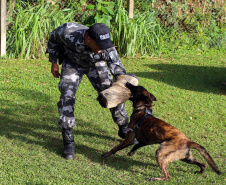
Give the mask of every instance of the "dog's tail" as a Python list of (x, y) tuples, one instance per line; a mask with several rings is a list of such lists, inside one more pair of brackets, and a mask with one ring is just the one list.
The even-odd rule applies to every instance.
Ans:
[(221, 173), (218, 168), (216, 164), (215, 163), (212, 158), (206, 150), (205, 148), (200, 145), (196, 143), (191, 141), (189, 144), (191, 149), (192, 148), (198, 150), (200, 153), (205, 159), (212, 168), (217, 174), (220, 174)]

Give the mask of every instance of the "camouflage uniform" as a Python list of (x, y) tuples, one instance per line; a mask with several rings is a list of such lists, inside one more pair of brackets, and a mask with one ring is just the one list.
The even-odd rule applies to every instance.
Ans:
[[(94, 88), (99, 94), (103, 90), (111, 86), (113, 80), (111, 74), (115, 77), (122, 74), (126, 74), (115, 47), (107, 49), (106, 51), (100, 54), (96, 54), (91, 50), (85, 46), (84, 41), (84, 35), (88, 27), (77, 23), (65, 23), (50, 33), (50, 38), (48, 42), (47, 53), (49, 53), (49, 61), (52, 63), (57, 63), (57, 59), (59, 59), (59, 63), (62, 63), (62, 67), (61, 76), (59, 84), (59, 89), (61, 93), (60, 100), (57, 105), (58, 105), (59, 115), (59, 126), (64, 129), (73, 128), (75, 125), (74, 109), (76, 97), (75, 96), (77, 90), (84, 74), (86, 74)], [(124, 125), (128, 124), (128, 117), (124, 104), (121, 104), (116, 107), (110, 109), (114, 122), (120, 125)], [(102, 61), (104, 57), (105, 61)]]

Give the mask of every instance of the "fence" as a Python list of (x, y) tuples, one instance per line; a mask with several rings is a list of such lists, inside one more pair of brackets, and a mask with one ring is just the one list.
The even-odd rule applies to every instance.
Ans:
[(1, 15), (0, 22), (0, 56), (5, 56), (6, 54), (6, 0), (1, 0), (0, 9), (1, 10), (0, 15)]

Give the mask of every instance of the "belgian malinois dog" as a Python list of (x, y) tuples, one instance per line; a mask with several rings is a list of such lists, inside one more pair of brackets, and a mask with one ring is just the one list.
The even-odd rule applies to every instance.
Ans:
[(198, 150), (212, 168), (217, 174), (221, 174), (219, 170), (212, 158), (205, 149), (205, 148), (187, 138), (184, 133), (179, 130), (171, 125), (157, 118), (152, 115), (152, 103), (157, 100), (154, 95), (147, 91), (144, 87), (140, 86), (134, 86), (128, 82), (126, 85), (130, 90), (132, 95), (131, 95), (130, 99), (133, 103), (133, 112), (130, 118), (129, 129), (126, 138), (118, 145), (108, 152), (102, 154), (102, 157), (108, 157), (116, 152), (134, 144), (135, 138), (138, 142), (131, 150), (128, 154), (130, 156), (134, 155), (135, 151), (141, 147), (147, 145), (156, 144), (160, 144), (160, 146), (156, 152), (156, 159), (160, 168), (161, 168), (163, 175), (162, 177), (153, 177), (146, 180), (169, 180), (170, 176), (167, 167), (168, 163), (176, 160), (180, 160), (190, 164), (194, 164), (200, 167), (200, 173), (204, 173), (207, 165), (198, 161), (192, 156), (191, 149), (195, 149)]

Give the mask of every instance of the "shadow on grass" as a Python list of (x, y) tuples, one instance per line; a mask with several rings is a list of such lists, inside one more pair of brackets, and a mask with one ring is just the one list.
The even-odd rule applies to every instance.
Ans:
[[(138, 166), (146, 169), (149, 165), (153, 167), (158, 168), (157, 162), (156, 162), (154, 154), (153, 155), (152, 157), (150, 153), (148, 154), (144, 154), (143, 158), (147, 158), (147, 156), (152, 159), (148, 162), (144, 162), (138, 161), (132, 156), (131, 157), (127, 156), (127, 152), (129, 152), (132, 148), (132, 146), (131, 146), (120, 151), (116, 154), (106, 158), (101, 157), (101, 154), (108, 151), (112, 149), (112, 146), (109, 147), (109, 143), (115, 143), (115, 145), (114, 146), (118, 144), (123, 140), (118, 137), (117, 132), (118, 131), (114, 131), (115, 133), (115, 137), (112, 137), (104, 133), (104, 132), (103, 128), (98, 127), (97, 129), (95, 125), (92, 125), (92, 123), (88, 123), (81, 120), (79, 121), (83, 126), (81, 127), (86, 127), (85, 125), (89, 126), (93, 132), (91, 130), (90, 132), (82, 129), (78, 130), (75, 131), (75, 135), (81, 135), (82, 137), (87, 138), (87, 143), (88, 141), (89, 145), (84, 145), (79, 143), (81, 142), (77, 141), (76, 140), (76, 136), (75, 137), (76, 149), (76, 153), (79, 154), (83, 155), (88, 158), (92, 161), (96, 163), (103, 164), (109, 167), (115, 168), (117, 170), (129, 170), (134, 166)], [(96, 147), (97, 141), (99, 144), (104, 146), (104, 150), (100, 150), (91, 145), (93, 142)], [(155, 153), (155, 149), (150, 148), (152, 149), (149, 150), (153, 150), (153, 153)], [(139, 149), (135, 155), (138, 155)], [(95, 134), (95, 130), (99, 132)], [(113, 122), (112, 120), (112, 124), (116, 124)], [(145, 170), (143, 174), (146, 174)], [(138, 172), (141, 173), (143, 172)]]
[[(51, 112), (52, 107), (47, 104), (52, 105), (51, 98), (45, 94), (40, 92), (34, 92), (24, 89), (18, 89), (18, 93), (21, 97), (25, 97), (25, 101), (19, 100), (19, 102), (13, 99), (13, 94), (10, 98), (0, 99), (1, 103), (0, 117), (1, 121), (0, 128), (0, 135), (12, 141), (12, 148), (14, 144), (22, 145), (16, 147), (26, 147), (24, 151), (28, 150), (29, 146), (25, 146), (25, 144), (31, 145), (32, 150), (35, 150), (35, 146), (44, 148), (51, 152), (61, 156), (63, 147), (63, 145), (61, 133), (57, 123), (58, 119), (58, 115)], [(105, 159), (101, 157), (101, 154), (107, 151), (98, 151), (93, 144), (94, 141), (103, 146), (106, 146), (110, 141), (114, 141), (118, 138), (116, 130), (114, 138), (108, 135), (105, 130), (106, 127), (102, 127), (102, 125), (97, 125), (81, 120), (75, 120), (81, 127), (79, 130), (75, 128), (75, 139), (79, 135), (87, 140), (86, 145), (76, 140), (76, 153), (83, 155), (87, 158), (97, 163), (101, 164), (105, 163), (106, 165), (116, 169), (124, 169), (126, 170), (135, 165), (145, 167), (153, 164), (137, 161), (131, 157), (116, 155)], [(87, 131), (86, 127), (91, 129)], [(112, 120), (112, 124), (116, 125)], [(55, 104), (54, 109), (57, 109)], [(152, 166), (158, 166), (156, 164)], [(118, 139), (117, 143), (119, 143)]]
[[(17, 140), (21, 143), (21, 147), (23, 147), (23, 143), (32, 145), (33, 150), (35, 149), (35, 145), (38, 145), (46, 149), (50, 152), (56, 153), (57, 155), (61, 156), (63, 147), (61, 134), (57, 124), (51, 125), (45, 124), (46, 122), (59, 119), (57, 117), (51, 118), (46, 119), (44, 123), (42, 122), (38, 122), (34, 120), (30, 122), (26, 121), (19, 121), (17, 113), (8, 115), (0, 116), (0, 118), (3, 122), (0, 127), (0, 135), (5, 137), (13, 141)], [(107, 151), (100, 151), (92, 146), (93, 140), (98, 141), (100, 145), (105, 145), (111, 141), (115, 141), (118, 136), (114, 138), (107, 135), (94, 133), (101, 131), (102, 128), (96, 128), (96, 126), (81, 120), (79, 121), (84, 127), (89, 126), (92, 131), (77, 130), (75, 129), (76, 154), (80, 154), (91, 160), (96, 163), (103, 164), (103, 163), (113, 168), (118, 169), (122, 169), (127, 170), (134, 166), (141, 166), (146, 167), (153, 164), (148, 163), (140, 162), (126, 156), (114, 155), (106, 159), (101, 157), (101, 154)], [(87, 141), (85, 145), (76, 140), (76, 135), (82, 135)], [(154, 166), (157, 167), (157, 164), (154, 157), (153, 158), (153, 162), (156, 163)], [(12, 146), (16, 143), (12, 142)], [(119, 143), (120, 139), (116, 142)], [(110, 148), (106, 149), (110, 151)], [(117, 135), (117, 131), (115, 134)]]
[[(46, 148), (52, 151), (56, 151), (56, 146), (58, 142), (57, 136), (54, 132), (58, 132), (57, 122), (54, 126), (53, 120), (57, 120), (51, 106), (51, 97), (44, 93), (34, 90), (25, 89), (20, 87), (18, 88), (9, 89), (6, 91), (2, 86), (1, 90), (6, 92), (4, 99), (0, 99), (1, 104), (0, 115), (1, 122), (0, 127), (0, 135), (4, 136), (9, 139), (21, 141), (23, 143), (38, 145)], [(14, 96), (16, 97), (14, 100)]]
[[(153, 79), (157, 81), (161, 81), (168, 84), (172, 86), (175, 86), (179, 88), (194, 91), (205, 92), (209, 93), (224, 94), (226, 93), (226, 86), (222, 86), (221, 82), (226, 81), (226, 68), (201, 66), (187, 65), (169, 64), (166, 63), (162, 64), (144, 64), (148, 71), (140, 72), (133, 73), (139, 77)], [(151, 72), (152, 69), (159, 70), (157, 71)], [(150, 71), (147, 69), (150, 68)]]

